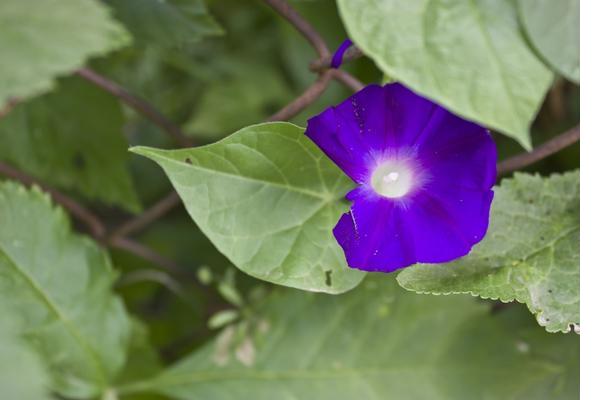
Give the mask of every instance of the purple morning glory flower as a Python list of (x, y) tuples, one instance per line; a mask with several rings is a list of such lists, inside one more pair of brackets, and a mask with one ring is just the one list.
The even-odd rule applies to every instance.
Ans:
[(338, 105), (330, 108), (309, 120), (306, 133), (358, 186), (345, 196), (352, 202), (350, 211), (342, 216), (332, 232), (343, 249), (349, 266), (363, 270), (389, 272), (417, 263), (441, 263), (466, 255), (485, 235), (488, 225), (490, 208), (493, 196), (492, 187), (496, 177), (496, 150), (491, 136), (485, 128), (456, 116), (440, 106), (416, 94), (399, 84), (395, 83), (382, 86), (370, 85)]

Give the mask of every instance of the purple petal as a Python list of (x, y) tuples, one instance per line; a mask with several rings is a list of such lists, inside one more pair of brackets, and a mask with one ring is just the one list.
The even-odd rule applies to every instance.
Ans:
[(308, 120), (306, 135), (318, 145), (346, 174), (359, 183), (368, 181), (369, 173), (375, 159), (392, 150), (413, 145), (417, 137), (429, 122), (432, 116), (440, 107), (426, 99), (419, 96), (399, 84), (390, 84), (383, 87), (376, 85), (369, 85), (337, 106), (331, 107), (320, 114)]
[(333, 231), (335, 237), (344, 250), (349, 267), (370, 271), (390, 272), (415, 263), (417, 259), (415, 252), (415, 245), (410, 228), (407, 224), (399, 223), (403, 218), (405, 211), (401, 207), (397, 207), (394, 202), (384, 199), (371, 199), (371, 201), (359, 201), (354, 203), (349, 213), (343, 214)]
[(356, 193), (350, 212), (343, 215), (334, 229), (334, 235), (344, 250), (349, 267), (370, 271), (392, 272), (418, 262), (427, 263), (438, 263), (450, 261), (467, 254), (484, 236), (488, 226), (488, 216), (493, 194), (491, 190), (485, 192), (470, 190), (453, 190), (449, 192), (443, 189), (435, 193), (423, 191), (404, 203), (393, 200), (378, 198), (372, 194), (366, 193)]
[(429, 174), (436, 184), (445, 184), (443, 180), (449, 180), (448, 184), (477, 189), (487, 190), (492, 187), (496, 179), (496, 147), (490, 135), (486, 129), (474, 123), (461, 119), (438, 106), (437, 117), (435, 123), (430, 123), (416, 140), (414, 145), (420, 164)]

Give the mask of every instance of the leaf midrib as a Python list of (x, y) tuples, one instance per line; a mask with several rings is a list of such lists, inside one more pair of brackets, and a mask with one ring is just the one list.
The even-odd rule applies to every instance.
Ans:
[[(151, 390), (160, 390), (175, 386), (209, 382), (253, 380), (258, 381), (299, 380), (334, 380), (342, 378), (351, 378), (371, 376), (378, 377), (391, 375), (396, 376), (407, 371), (423, 374), (436, 374), (436, 368), (428, 364), (412, 365), (375, 368), (342, 368), (318, 370), (314, 369), (292, 369), (284, 371), (276, 370), (243, 370), (223, 371), (210, 373), (210, 370), (166, 375), (154, 381), (141, 381), (126, 385), (117, 390), (122, 393), (134, 393)], [(531, 363), (546, 370), (548, 374), (564, 373), (563, 369), (553, 363), (533, 360)], [(461, 368), (453, 367), (454, 371), (462, 370), (467, 373), (475, 369), (481, 374), (481, 368), (476, 368), (470, 365), (465, 365)], [(497, 377), (498, 371), (492, 371), (488, 373)]]
[(30, 287), (34, 293), (46, 306), (50, 312), (56, 316), (59, 321), (63, 324), (69, 333), (81, 347), (87, 355), (95, 369), (98, 383), (101, 388), (107, 386), (107, 374), (99, 357), (90, 345), (72, 324), (69, 320), (54, 303), (51, 299), (28, 273), (19, 267), (15, 261), (3, 247), (0, 242), (0, 251), (5, 257), (13, 268), (24, 280)]
[(321, 193), (310, 190), (304, 189), (294, 186), (282, 184), (282, 183), (259, 179), (246, 176), (238, 175), (218, 170), (195, 164), (189, 164), (163, 155), (159, 153), (151, 152), (152, 157), (156, 157), (166, 162), (172, 163), (178, 166), (178, 167), (198, 169), (240, 180), (245, 181), (250, 181), (262, 184), (263, 185), (268, 185), (282, 188), (286, 190), (295, 192), (327, 202), (333, 202), (342, 198), (342, 196), (338, 197), (330, 192), (325, 193)]

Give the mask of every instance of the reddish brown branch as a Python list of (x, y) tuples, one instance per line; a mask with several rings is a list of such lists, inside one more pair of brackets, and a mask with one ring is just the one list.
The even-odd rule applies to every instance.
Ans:
[[(312, 61), (309, 66), (310, 70), (314, 72), (320, 72), (329, 69), (332, 61), (332, 55)], [(358, 58), (364, 55), (361, 50), (354, 46), (345, 51), (342, 64)]]
[(179, 145), (187, 147), (192, 146), (192, 141), (182, 133), (179, 127), (163, 115), (150, 104), (136, 96), (132, 94), (116, 83), (100, 75), (94, 71), (88, 68), (82, 68), (75, 72), (80, 76), (118, 98), (133, 109), (160, 127), (172, 137)]
[(105, 232), (105, 228), (102, 222), (91, 212), (74, 200), (58, 191), (47, 186), (36, 179), (4, 163), (0, 162), (0, 174), (4, 175), (11, 179), (16, 180), (28, 186), (37, 185), (45, 191), (49, 193), (54, 201), (62, 206), (72, 214), (76, 218), (86, 225), (92, 235), (97, 239), (101, 239)]
[(578, 124), (577, 126), (559, 135), (535, 148), (530, 152), (523, 153), (507, 159), (499, 163), (497, 167), (497, 174), (502, 175), (526, 167), (551, 155), (577, 142), (580, 138), (580, 128)]
[(140, 230), (164, 215), (181, 203), (181, 201), (177, 193), (174, 191), (156, 203), (151, 207), (138, 216), (124, 223), (113, 231), (113, 232), (109, 237), (114, 238), (127, 236)]
[(335, 70), (331, 70), (334, 78), (339, 82), (345, 85), (355, 92), (362, 90), (366, 85), (356, 78), (351, 74), (347, 72), (340, 70)]
[(189, 272), (181, 268), (173, 261), (164, 257), (153, 250), (131, 239), (120, 237), (115, 237), (108, 242), (109, 246), (120, 249), (135, 255), (165, 269), (166, 270), (182, 276), (187, 276), (191, 274)]
[(19, 100), (15, 98), (11, 98), (6, 101), (6, 102), (0, 109), (0, 119), (4, 117), (12, 111), (19, 102)]
[(317, 53), (320, 59), (324, 60), (330, 57), (330, 52), (325, 42), (318, 32), (295, 10), (284, 0), (264, 0), (267, 4), (287, 20), (308, 40)]
[(299, 113), (315, 101), (323, 93), (332, 77), (332, 70), (329, 70), (321, 75), (321, 76), (298, 97), (275, 114), (268, 118), (268, 121), (282, 121), (290, 119)]

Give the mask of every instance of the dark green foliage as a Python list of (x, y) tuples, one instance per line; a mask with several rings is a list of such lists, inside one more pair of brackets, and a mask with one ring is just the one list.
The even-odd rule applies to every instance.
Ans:
[[(576, 145), (527, 167), (525, 172), (498, 182), (489, 235), (469, 256), (448, 265), (415, 266), (395, 275), (367, 276), (349, 268), (330, 230), (349, 205), (343, 196), (354, 185), (302, 134), (307, 118), (346, 98), (353, 91), (333, 79), (320, 96), (286, 123), (265, 123), (267, 118), (292, 101), (319, 77), (308, 68), (316, 52), (295, 27), (259, 0), (1, 0), (0, 9), (0, 393), (2, 399), (45, 400), (286, 399), (574, 399), (578, 398), (579, 335), (551, 333), (579, 325), (579, 151)], [(547, 1), (290, 0), (290, 4), (313, 26), (332, 50), (349, 35), (367, 55), (341, 67), (365, 83), (395, 80), (494, 130), (500, 160), (524, 151), (520, 145), (535, 147), (579, 123), (577, 0), (557, 4)], [(172, 121), (198, 148), (185, 149), (124, 95), (93, 84), (75, 73), (85, 65)], [(183, 202), (160, 203), (174, 188)], [(141, 224), (122, 236), (118, 229), (131, 220)], [(473, 294), (445, 296), (409, 293), (403, 287), (419, 292)], [(90, 234), (90, 217), (104, 228)], [(501, 305), (488, 298), (527, 303)], [(158, 216), (136, 214), (159, 209)], [(45, 186), (28, 188), (32, 180)]]

